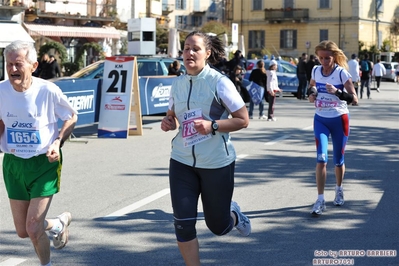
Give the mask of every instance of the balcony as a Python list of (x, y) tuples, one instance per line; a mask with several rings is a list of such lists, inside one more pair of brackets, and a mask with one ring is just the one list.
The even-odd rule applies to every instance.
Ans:
[(284, 9), (265, 9), (265, 20), (266, 20), (272, 23), (280, 23), (286, 21), (304, 22), (308, 21), (309, 17), (309, 9), (297, 9), (288, 8)]

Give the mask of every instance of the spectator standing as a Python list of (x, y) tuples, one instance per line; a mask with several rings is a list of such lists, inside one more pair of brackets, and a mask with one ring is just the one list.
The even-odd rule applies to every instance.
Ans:
[(267, 87), (266, 96), (268, 99), (268, 112), (267, 121), (277, 121), (277, 120), (274, 116), (274, 108), (276, 97), (276, 93), (279, 92), (281, 93), (280, 87), (279, 89), (278, 85), (278, 79), (276, 71), (277, 69), (277, 61), (273, 60), (272, 59), (269, 63), (269, 69), (267, 72)]
[[(252, 71), (249, 77), (249, 81), (252, 81), (266, 90), (266, 78), (267, 80), (266, 70), (264, 66), (264, 61), (262, 60), (258, 60), (257, 63), (257, 68)], [(268, 119), (266, 118), (268, 117), (263, 114), (264, 108), (263, 98), (259, 104), (259, 119)], [(251, 98), (250, 100), (249, 109), (249, 118), (253, 120), (254, 103)]]
[(230, 232), (234, 227), (244, 236), (248, 236), (251, 232), (250, 220), (242, 213), (237, 203), (232, 201), (234, 186), (234, 174), (236, 154), (230, 138), (229, 132), (236, 131), (248, 126), (249, 121), (246, 107), (235, 87), (227, 77), (209, 66), (208, 62), (212, 64), (216, 63), (225, 53), (224, 45), (219, 38), (210, 36), (202, 32), (195, 31), (187, 35), (184, 44), (183, 58), (187, 74), (176, 78), (172, 85), (167, 114), (161, 122), (161, 130), (166, 131), (179, 129), (172, 141), (172, 147), (169, 170), (170, 193), (172, 202), (175, 231), (178, 246), (186, 265), (195, 266), (200, 265), (199, 245), (196, 229), (198, 201), (201, 196), (205, 221), (208, 228), (216, 235), (224, 235)]
[(324, 192), (327, 175), (328, 149), (328, 142), (331, 134), (333, 150), (333, 162), (335, 167), (334, 171), (336, 180), (334, 205), (339, 206), (344, 205), (344, 196), (342, 187), (345, 171), (344, 155), (346, 145), (350, 132), (348, 103), (357, 103), (357, 99), (350, 74), (347, 71), (347, 59), (345, 55), (333, 41), (323, 41), (315, 47), (315, 52), (321, 62), (321, 66), (316, 66), (312, 72), (312, 78), (310, 82), (308, 94), (309, 101), (315, 105), (315, 112), (313, 126), (317, 153), (316, 154), (316, 181), (318, 197), (311, 211), (313, 215), (321, 215), (326, 208), (324, 196)]
[(372, 70), (373, 69), (372, 64), (369, 60), (369, 58), (368, 54), (364, 54), (364, 59), (360, 61), (360, 68), (362, 72), (361, 77), (360, 100), (361, 99), (363, 98), (363, 90), (365, 86), (367, 90), (367, 97), (369, 100), (371, 95), (370, 88), (370, 82)]
[(230, 79), (233, 83), (235, 86), (237, 90), (240, 94), (241, 95), (242, 77), (242, 70), (241, 66), (237, 65), (233, 70), (232, 74), (231, 72), (230, 75)]
[[(41, 265), (50, 266), (50, 242), (46, 230), (52, 235), (53, 244), (56, 249), (62, 249), (68, 242), (68, 227), (71, 221), (71, 214), (66, 211), (53, 220), (46, 217), (54, 194), (58, 193), (60, 189), (60, 178), (63, 158), (61, 148), (64, 142), (72, 132), (77, 120), (77, 113), (70, 104), (67, 98), (56, 84), (31, 76), (38, 65), (35, 47), (30, 42), (14, 41), (5, 48), (4, 53), (7, 62), (6, 67), (9, 79), (0, 83), (0, 141), (1, 149), (4, 153), (3, 164), (3, 176), (8, 196), (17, 235), (22, 238), (30, 238)], [(59, 131), (57, 124), (58, 119), (65, 121)]]
[(380, 85), (382, 77), (383, 76), (386, 74), (386, 69), (384, 65), (382, 64), (380, 59), (378, 57), (376, 65), (375, 63), (374, 66), (372, 70), (372, 76), (375, 77), (376, 82), (377, 86), (377, 92), (380, 92)]
[(230, 73), (234, 71), (233, 70), (238, 64), (245, 72), (246, 70), (246, 68), (245, 59), (243, 59), (242, 52), (240, 50), (236, 50), (235, 54), (234, 52), (234, 56), (229, 62), (228, 60), (229, 71)]
[(352, 54), (351, 56), (351, 60), (348, 61), (348, 66), (350, 75), (352, 76), (352, 80), (356, 93), (356, 95), (358, 95), (358, 91), (360, 79), (360, 68), (358, 60), (356, 54)]
[(169, 65), (168, 71), (168, 75), (174, 75), (179, 76), (183, 74), (184, 74), (182, 70), (181, 69), (181, 65), (179, 60), (174, 60), (170, 66)]
[(54, 78), (62, 76), (61, 75), (61, 73), (60, 68), (57, 61), (54, 56), (55, 55), (49, 55), (49, 59), (45, 65), (43, 66), (41, 74), (41, 78), (46, 79), (50, 79)]
[(305, 99), (306, 97), (307, 81), (306, 70), (307, 56), (309, 56), (305, 53), (303, 53), (297, 65), (297, 72), (296, 72), (299, 83), (299, 85), (297, 91), (297, 98), (300, 99)]
[(38, 66), (35, 71), (34, 71), (32, 75), (36, 77), (41, 77), (43, 69), (45, 69), (46, 68), (49, 61), (49, 55), (47, 54), (43, 54), (39, 62), (38, 61)]
[(319, 65), (319, 64), (316, 60), (315, 54), (314, 56), (312, 53), (309, 57), (309, 59), (306, 63), (306, 71), (307, 83), (309, 83), (310, 82), (312, 70), (314, 66)]

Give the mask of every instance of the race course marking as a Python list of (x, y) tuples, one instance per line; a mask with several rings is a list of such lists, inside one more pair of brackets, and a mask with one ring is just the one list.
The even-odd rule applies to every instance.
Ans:
[(26, 259), (13, 258), (9, 258), (11, 259), (8, 259), (2, 262), (0, 262), (0, 266), (15, 266), (20, 264), (26, 261)]
[(119, 210), (108, 215), (103, 217), (103, 219), (110, 220), (114, 220), (131, 212), (139, 208), (156, 200), (170, 193), (170, 189), (168, 188), (160, 191), (135, 203), (134, 203)]

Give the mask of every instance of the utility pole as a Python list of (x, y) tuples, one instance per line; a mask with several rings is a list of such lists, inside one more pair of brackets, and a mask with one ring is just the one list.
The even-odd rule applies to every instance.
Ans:
[(376, 42), (377, 42), (376, 46), (378, 50), (380, 50), (380, 46), (379, 29), (379, 18), (378, 13), (379, 9), (378, 5), (380, 1), (381, 0), (375, 0), (375, 9), (376, 25)]

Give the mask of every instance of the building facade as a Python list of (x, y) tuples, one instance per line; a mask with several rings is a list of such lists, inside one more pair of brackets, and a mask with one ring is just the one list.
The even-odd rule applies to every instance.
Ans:
[(190, 32), (194, 30), (198, 30), (204, 25), (208, 22), (212, 21), (216, 21), (226, 24), (226, 19), (224, 9), (225, 5), (228, 0), (162, 0), (163, 21), (167, 22), (167, 28), (175, 28), (180, 31)]
[[(399, 18), (399, 1), (375, 0), (281, 0), (277, 1), (259, 0), (231, 0), (233, 13), (231, 22), (239, 24), (239, 31), (244, 37), (248, 56), (268, 53), (281, 56), (298, 57), (304, 52), (313, 54), (315, 46), (322, 40), (331, 40), (337, 43), (347, 56), (359, 52), (359, 41), (364, 44), (364, 48), (369, 49), (373, 46), (383, 50), (398, 51), (398, 36), (391, 33), (390, 28), (395, 18)], [(383, 45), (388, 40), (391, 45)]]

